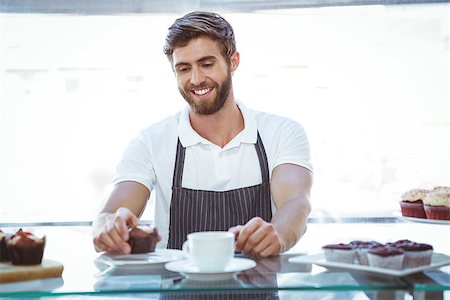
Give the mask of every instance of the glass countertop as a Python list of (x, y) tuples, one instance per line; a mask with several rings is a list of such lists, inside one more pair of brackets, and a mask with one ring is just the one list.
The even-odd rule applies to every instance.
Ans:
[[(151, 266), (111, 267), (98, 257), (102, 256), (93, 249), (90, 226), (44, 226), (23, 228), (39, 234), (45, 234), (47, 239), (44, 259), (57, 261), (64, 265), (63, 277), (0, 284), (0, 298), (47, 297), (62, 297), (70, 295), (89, 296), (102, 295), (117, 296), (157, 298), (185, 297), (220, 295), (219, 298), (292, 299), (303, 297), (307, 299), (319, 299), (326, 296), (330, 299), (396, 299), (402, 299), (417, 295), (433, 295), (434, 299), (450, 299), (450, 266), (445, 266), (404, 276), (394, 276), (343, 269), (328, 269), (313, 263), (304, 263), (292, 262), (292, 258), (315, 255), (320, 252), (321, 246), (327, 243), (346, 242), (356, 239), (376, 240), (382, 242), (393, 241), (407, 238), (414, 241), (431, 243), (434, 247), (436, 252), (448, 255), (450, 248), (450, 226), (398, 222), (382, 223), (341, 224), (337, 223), (310, 224), (307, 232), (300, 242), (291, 250), (277, 257), (262, 259), (240, 256), (236, 257), (254, 260), (257, 267), (233, 273), (224, 278), (191, 278), (182, 273), (168, 271), (163, 264)], [(9, 232), (15, 231), (17, 227), (1, 228)]]

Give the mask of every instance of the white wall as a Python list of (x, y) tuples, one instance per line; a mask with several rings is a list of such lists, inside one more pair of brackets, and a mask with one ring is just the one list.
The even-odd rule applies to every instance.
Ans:
[[(291, 117), (302, 124), (309, 135), (315, 173), (313, 196), (314, 215), (348, 216), (353, 215), (392, 215), (401, 194), (405, 189), (450, 184), (449, 69), (449, 4), (426, 5), (338, 7), (222, 14), (234, 27), (242, 62), (234, 77), (235, 95), (249, 107)], [(184, 107), (168, 62), (161, 51), (167, 29), (178, 15), (130, 15), (108, 16), (45, 15), (0, 14), (0, 221), (91, 220), (109, 192), (115, 166), (128, 142), (143, 128)], [(151, 218), (151, 211), (146, 211), (146, 218)]]

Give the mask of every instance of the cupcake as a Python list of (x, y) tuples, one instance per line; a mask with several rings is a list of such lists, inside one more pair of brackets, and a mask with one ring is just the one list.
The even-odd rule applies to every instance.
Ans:
[(349, 243), (356, 249), (356, 258), (357, 262), (361, 265), (368, 265), (368, 259), (367, 254), (372, 248), (379, 247), (383, 247), (383, 245), (382, 244), (375, 241), (353, 241)]
[(45, 246), (45, 236), (41, 238), (37, 237), (31, 233), (22, 231), (20, 228), (6, 243), (7, 248), (11, 261), (12, 265), (33, 265), (41, 263)]
[(430, 191), (445, 191), (450, 192), (450, 187), (444, 186), (436, 186)]
[(1, 229), (0, 232), (0, 262), (3, 262), (10, 261), (10, 257), (8, 252), (7, 249), (7, 243), (11, 237), (12, 235), (13, 234), (4, 233)]
[(432, 191), (428, 193), (424, 200), (424, 207), (427, 219), (446, 220), (450, 220), (450, 191), (443, 189), (438, 189)]
[(423, 205), (423, 201), (429, 190), (421, 189), (412, 189), (402, 194), (402, 199), (400, 202), (401, 211), (403, 216), (408, 217), (422, 218), (426, 218), (426, 216)]
[(403, 263), (403, 268), (411, 268), (431, 264), (431, 260), (433, 252), (433, 248), (431, 245), (423, 243), (416, 243), (414, 242), (408, 245), (404, 245), (397, 247), (403, 250), (405, 255)]
[(403, 250), (399, 248), (384, 246), (386, 247), (378, 247), (371, 249), (368, 253), (368, 258), (369, 266), (381, 268), (385, 268), (398, 270), (402, 269), (404, 257), (405, 255)]
[(353, 264), (355, 260), (356, 253), (356, 249), (352, 246), (353, 245), (340, 243), (338, 244), (329, 244), (322, 247), (324, 251), (326, 260), (330, 262), (335, 262)]
[(396, 247), (400, 248), (404, 246), (410, 245), (414, 243), (413, 241), (406, 239), (401, 239), (403, 240), (398, 240), (395, 242), (389, 242), (384, 246), (392, 247)]
[(129, 237), (128, 241), (127, 241), (131, 248), (131, 254), (138, 254), (142, 253), (153, 252), (158, 241), (158, 233), (156, 227), (152, 230), (149, 228), (143, 228), (133, 227), (129, 232)]

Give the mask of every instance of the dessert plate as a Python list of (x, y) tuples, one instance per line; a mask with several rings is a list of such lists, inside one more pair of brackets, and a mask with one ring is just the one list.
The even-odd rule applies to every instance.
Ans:
[(450, 225), (450, 220), (442, 220), (430, 219), (422, 218), (408, 217), (402, 216), (401, 212), (400, 211), (396, 211), (394, 214), (396, 218), (402, 221), (411, 222), (425, 223), (432, 224), (446, 225)]
[(344, 269), (350, 271), (360, 271), (369, 273), (386, 275), (398, 277), (406, 276), (412, 274), (426, 271), (441, 267), (446, 265), (450, 265), (450, 256), (438, 253), (434, 253), (432, 257), (432, 261), (430, 265), (421, 266), (412, 268), (407, 268), (400, 270), (389, 269), (385, 268), (381, 268), (363, 265), (333, 262), (328, 262), (325, 258), (324, 253), (313, 255), (306, 255), (294, 257), (289, 259), (289, 262), (294, 263), (312, 263), (324, 267), (334, 269)]
[(202, 281), (206, 281), (225, 280), (232, 279), (235, 274), (239, 272), (253, 268), (256, 266), (256, 262), (250, 259), (242, 258), (233, 258), (227, 266), (223, 272), (215, 272), (199, 271), (197, 267), (189, 260), (181, 260), (170, 262), (165, 265), (165, 268), (170, 271), (179, 273), (188, 279), (193, 280)]
[(171, 261), (176, 260), (182, 259), (186, 257), (183, 251), (174, 249), (157, 249), (153, 252), (141, 254), (130, 254), (126, 255), (105, 253), (96, 258), (96, 262), (103, 263), (111, 267), (119, 267), (158, 266)]

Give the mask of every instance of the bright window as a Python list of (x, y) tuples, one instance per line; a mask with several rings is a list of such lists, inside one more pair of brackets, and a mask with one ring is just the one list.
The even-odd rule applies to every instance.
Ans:
[[(309, 136), (315, 176), (312, 194), (313, 216), (391, 216), (404, 189), (450, 184), (449, 55), (449, 4), (422, 4), (418, 5), (354, 6), (279, 9), (248, 12), (218, 11), (233, 25), (242, 62), (234, 77), (235, 95), (249, 107), (291, 117), (303, 125)], [(101, 15), (1, 13), (0, 18), (0, 221), (16, 222), (92, 220), (110, 190), (116, 164), (129, 141), (143, 128), (183, 108), (185, 103), (178, 93), (175, 80), (162, 48), (167, 28), (183, 13), (154, 13)], [(152, 219), (152, 200), (144, 217)]]

